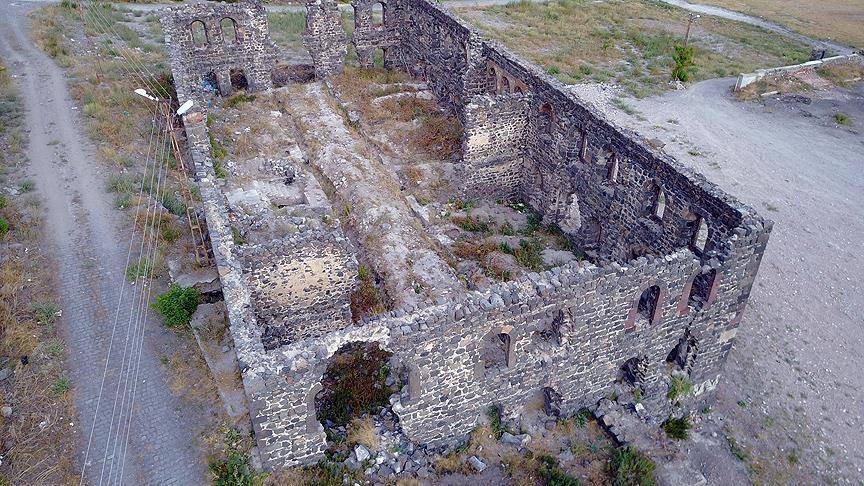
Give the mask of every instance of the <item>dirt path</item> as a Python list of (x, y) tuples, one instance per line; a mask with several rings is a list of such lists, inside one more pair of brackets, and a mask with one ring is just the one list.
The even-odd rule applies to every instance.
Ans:
[[(82, 443), (77, 460), (82, 467), (101, 390), (101, 397), (87, 462), (85, 482), (116, 484), (202, 484), (205, 474), (202, 458), (193, 443), (192, 427), (195, 423), (168, 389), (158, 355), (170, 338), (160, 327), (156, 316), (150, 315), (145, 330), (128, 446), (124, 451), (118, 428), (129, 419), (120, 400), (114, 405), (118, 397), (130, 403), (131, 393), (121, 394), (135, 382), (121, 373), (123, 350), (127, 341), (132, 290), (124, 281), (129, 234), (123, 235), (120, 213), (112, 209), (112, 202), (104, 190), (105, 183), (92, 149), (80, 130), (83, 125), (70, 98), (63, 71), (38, 49), (28, 36), (26, 12), (39, 5), (35, 3), (4, 3), (0, 10), (0, 49), (17, 81), (28, 113), (30, 176), (44, 201), (46, 244), (55, 252), (62, 312), (61, 330), (69, 352), (68, 365), (78, 416), (75, 425)], [(120, 289), (126, 285), (116, 330), (112, 332)], [(113, 339), (113, 346), (106, 378), (103, 382), (107, 351)]]
[(811, 484), (836, 479), (855, 483), (861, 479), (864, 466), (864, 373), (864, 288), (861, 277), (864, 272), (860, 251), (864, 246), (864, 222), (861, 211), (864, 200), (864, 176), (862, 172), (864, 137), (859, 132), (834, 125), (832, 115), (840, 110), (848, 114), (858, 128), (864, 125), (864, 85), (849, 91), (831, 91), (810, 101), (742, 103), (731, 98), (730, 89), (735, 80), (725, 79), (704, 81), (685, 90), (642, 101), (626, 100), (644, 118), (640, 120), (610, 106), (605, 109), (610, 116), (650, 137), (666, 142), (666, 150), (776, 222), (739, 337), (733, 347), (718, 392), (718, 410), (731, 434), (752, 459), (772, 456), (782, 482), (785, 473)]
[(755, 17), (731, 10), (719, 7), (688, 2), (684, 0), (659, 0), (665, 3), (696, 13), (719, 17), (756, 26), (811, 46), (815, 48), (826, 49), (837, 54), (852, 54), (853, 50), (847, 46), (830, 41), (815, 39), (796, 32), (790, 29), (759, 17)]

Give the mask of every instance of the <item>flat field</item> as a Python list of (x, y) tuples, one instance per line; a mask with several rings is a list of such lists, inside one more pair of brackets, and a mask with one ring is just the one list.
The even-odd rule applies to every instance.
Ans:
[[(506, 5), (483, 8), (455, 9), (456, 13), (489, 37), (499, 41), (512, 50), (541, 66), (564, 83), (571, 84), (587, 81), (618, 83), (637, 97), (644, 97), (669, 89), (675, 44), (683, 42), (688, 22), (687, 12), (676, 7), (640, 0), (612, 0), (596, 2), (585, 0), (567, 0), (533, 3), (524, 0)], [(791, 64), (809, 59), (810, 48), (757, 27), (714, 17), (703, 16), (692, 26), (689, 44), (695, 48), (693, 81), (739, 74), (764, 67)]]
[(703, 3), (719, 6), (751, 15), (759, 16), (811, 37), (834, 40), (855, 47), (864, 47), (864, 0), (699, 0)]

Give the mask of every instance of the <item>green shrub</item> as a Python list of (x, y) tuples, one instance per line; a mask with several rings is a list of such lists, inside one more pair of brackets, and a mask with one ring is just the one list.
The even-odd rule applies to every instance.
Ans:
[(154, 267), (149, 260), (143, 259), (127, 267), (125, 274), (128, 280), (133, 281), (140, 279), (149, 278), (154, 275), (153, 274)]
[(186, 204), (175, 196), (174, 194), (165, 194), (162, 198), (161, 204), (171, 213), (177, 216), (186, 216)]
[(192, 316), (200, 303), (200, 294), (195, 288), (184, 288), (172, 283), (168, 291), (158, 296), (155, 303), (151, 306), (162, 315), (166, 326), (173, 328), (188, 326)]
[(695, 50), (692, 46), (675, 45), (674, 48), (673, 59), (674, 65), (672, 71), (672, 78), (684, 82), (688, 82), (691, 78), (695, 70), (694, 58)]
[(532, 238), (528, 240), (520, 240), (520, 244), (519, 248), (513, 248), (504, 241), (499, 246), (499, 250), (504, 253), (510, 254), (514, 256), (519, 264), (531, 270), (537, 271), (541, 269), (543, 265), (542, 252), (543, 246), (540, 241)]
[(852, 126), (852, 122), (847, 114), (840, 112), (836, 112), (833, 116), (834, 121), (839, 125), (846, 126)]
[(228, 175), (227, 171), (226, 171), (218, 160), (213, 163), (215, 176), (220, 179), (225, 179)]
[(9, 230), (9, 226), (8, 222), (4, 219), (0, 217), (0, 238), (4, 237), (8, 234)]
[(573, 416), (575, 426), (578, 428), (584, 428), (591, 417), (591, 412), (586, 408), (582, 408)]
[(35, 188), (35, 184), (33, 181), (29, 180), (25, 180), (20, 184), (19, 189), (21, 193), (26, 193), (30, 192)]
[(56, 395), (62, 395), (69, 391), (71, 385), (70, 380), (66, 377), (58, 377), (52, 385), (52, 389)]
[(561, 470), (556, 459), (548, 455), (544, 455), (539, 458), (540, 465), (538, 471), (546, 486), (579, 486), (581, 481)]
[(227, 151), (219, 142), (211, 132), (209, 138), (211, 149), (211, 154), (215, 159), (220, 160), (227, 156)]
[(675, 419), (670, 418), (665, 421), (662, 426), (668, 437), (678, 440), (686, 440), (689, 436), (689, 432), (691, 425), (687, 417), (683, 417)]
[(615, 450), (610, 460), (609, 464), (611, 481), (613, 486), (654, 486), (655, 482), (654, 473), (656, 466), (652, 460), (634, 448), (630, 447), (626, 447)]
[(41, 325), (49, 325), (54, 323), (61, 315), (61, 311), (60, 306), (53, 302), (47, 301), (33, 304), (32, 305), (35, 320)]
[(263, 484), (262, 478), (259, 478), (254, 472), (251, 467), (248, 454), (235, 450), (228, 452), (226, 459), (212, 462), (208, 465), (213, 478), (213, 482), (214, 486), (250, 486)]

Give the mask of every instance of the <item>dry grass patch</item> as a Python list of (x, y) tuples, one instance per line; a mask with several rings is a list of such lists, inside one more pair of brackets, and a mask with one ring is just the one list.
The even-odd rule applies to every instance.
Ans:
[[(668, 88), (672, 74), (674, 46), (682, 41), (688, 19), (686, 11), (664, 4), (639, 0), (612, 0), (604, 2), (585, 0), (562, 0), (542, 3), (523, 1), (483, 9), (457, 10), (458, 14), (494, 38), (529, 59), (566, 84), (588, 81), (618, 83), (639, 98), (658, 93)], [(690, 46), (695, 47), (693, 81), (753, 71), (762, 67), (791, 64), (807, 60), (811, 51), (808, 47), (755, 27), (710, 16), (703, 16), (692, 31)]]
[(377, 452), (380, 448), (380, 441), (375, 429), (374, 421), (371, 416), (366, 415), (362, 417), (352, 419), (347, 426), (347, 443), (351, 445), (361, 444), (367, 447), (370, 451)]
[(860, 28), (864, 21), (864, 3), (859, 1), (839, 0), (704, 0), (700, 3), (716, 5), (748, 14), (765, 18), (811, 37), (836, 40), (851, 46), (864, 46), (864, 31)]
[(864, 79), (864, 65), (850, 62), (848, 63), (826, 65), (816, 70), (817, 74), (831, 82), (837, 86), (845, 88), (856, 82), (858, 82)]
[(161, 358), (166, 368), (169, 387), (173, 393), (187, 403), (207, 407), (221, 403), (216, 389), (214, 379), (192, 335), (184, 332), (178, 339), (178, 345), (171, 356)]
[(782, 94), (808, 92), (812, 90), (811, 86), (797, 77), (782, 76), (780, 77), (767, 77), (762, 79), (747, 86), (741, 90), (734, 93), (735, 97), (740, 101), (759, 99), (766, 93)]

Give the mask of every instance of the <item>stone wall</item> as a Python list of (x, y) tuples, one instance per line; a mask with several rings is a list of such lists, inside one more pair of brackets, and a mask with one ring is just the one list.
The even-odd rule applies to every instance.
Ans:
[(464, 196), (468, 198), (515, 199), (521, 197), (522, 147), (528, 122), (527, 109), (529, 105), (529, 97), (525, 95), (505, 95), (496, 97), (484, 96), (475, 96), (464, 110), (464, 125), (462, 155), (464, 175)]
[[(345, 343), (373, 340), (392, 353), (394, 365), (404, 373), (408, 383), (390, 400), (405, 432), (414, 441), (432, 446), (451, 445), (466, 437), (488, 406), (499, 403), (507, 416), (515, 416), (547, 388), (560, 394), (565, 415), (607, 396), (616, 380), (627, 379), (643, 391), (644, 416), (651, 423), (710, 404), (724, 363), (736, 335), (773, 224), (632, 133), (615, 126), (541, 70), (477, 35), (439, 6), (425, 0), (389, 0), (383, 28), (364, 26), (355, 41), (364, 49), (387, 45), (388, 64), (425, 80), (444, 106), (460, 117), (465, 127), (463, 164), (465, 192), (486, 197), (522, 197), (548, 222), (558, 224), (576, 244), (597, 253), (596, 263), (576, 262), (514, 281), (366, 319), (355, 326), (326, 327), (285, 340), (267, 341), (257, 308), (268, 306), (260, 289), (289, 278), (276, 271), (260, 284), (253, 267), (245, 267), (232, 242), (222, 196), (215, 183), (202, 113), (191, 113), (184, 117), (218, 265), (259, 448), (267, 467), (308, 463), (321, 458), (327, 442), (313, 404), (329, 359)], [(344, 45), (335, 26), (334, 5), (310, 1), (310, 34), (317, 71), (327, 75), (341, 69)], [(695, 393), (676, 408), (667, 398), (670, 367), (680, 366), (695, 384)], [(622, 368), (638, 361), (638, 378), (630, 376)], [(338, 304), (322, 310), (328, 315), (341, 312)], [(683, 356), (667, 363), (667, 357), (683, 350)], [(272, 264), (284, 270), (286, 262), (275, 258)], [(296, 295), (282, 295), (292, 307)], [(365, 13), (367, 2), (354, 3)]]
[[(278, 389), (269, 395), (265, 407), (274, 412), (260, 426), (263, 433), (257, 436), (264, 459), (272, 465), (298, 463), (320, 458), (326, 441), (315, 415), (314, 400), (329, 358), (345, 343), (374, 340), (394, 355), (395, 366), (404, 368), (407, 381), (399, 395), (390, 400), (406, 434), (416, 442), (433, 446), (452, 445), (468, 435), (489, 405), (502, 405), (505, 415), (516, 416), (548, 386), (562, 396), (562, 413), (569, 414), (610, 394), (614, 382), (622, 378), (622, 366), (633, 357), (643, 361), (644, 376), (639, 384), (650, 422), (659, 423), (676, 410), (666, 397), (669, 385), (667, 357), (683, 338), (693, 343), (687, 367), (697, 392), (684, 403), (687, 411), (710, 405), (721, 370), (740, 323), (740, 312), (762, 252), (770, 228), (754, 225), (739, 229), (729, 242), (734, 249), (725, 263), (712, 260), (718, 274), (710, 288), (710, 301), (700, 307), (687, 305), (692, 280), (703, 271), (699, 261), (688, 249), (658, 258), (641, 257), (627, 265), (613, 264), (601, 267), (580, 261), (481, 292), (471, 292), (454, 302), (436, 305), (408, 314), (398, 310), (363, 323), (362, 327), (344, 329), (301, 344), (279, 348), (284, 379), (272, 383)], [(659, 287), (656, 314), (649, 319), (637, 317), (640, 295), (653, 286)], [(510, 350), (503, 350), (495, 340), (500, 333), (509, 335)]]
[(226, 96), (241, 88), (251, 91), (268, 90), (273, 87), (271, 72), (276, 63), (275, 46), (270, 39), (266, 12), (259, 0), (249, 0), (235, 4), (196, 3), (166, 8), (160, 19), (164, 33), (178, 97), (182, 102), (189, 99), (201, 100), (205, 91), (211, 86), (218, 89), (221, 95)]
[[(359, 64), (364, 67), (372, 67), (376, 57), (376, 50), (382, 50), (384, 68), (392, 67), (395, 54), (393, 48), (398, 46), (399, 42), (398, 38), (399, 34), (397, 29), (399, 15), (394, 9), (398, 8), (395, 2), (391, 4), (385, 0), (351, 0), (354, 11), (354, 29), (351, 37), (357, 53)], [(379, 13), (373, 14), (375, 6), (379, 7)]]
[(303, 35), (304, 43), (312, 58), (317, 78), (325, 78), (342, 72), (347, 51), (347, 41), (342, 22), (342, 18), (338, 2), (334, 0), (307, 0), (306, 5), (306, 16), (307, 30)]
[(325, 334), (348, 326), (351, 322), (350, 297), (358, 267), (353, 247), (341, 232), (328, 229), (304, 232), (263, 245), (241, 247), (240, 257), (243, 261), (246, 284), (250, 290), (255, 318), (263, 327), (262, 339), (265, 349), (270, 350), (282, 345)]

